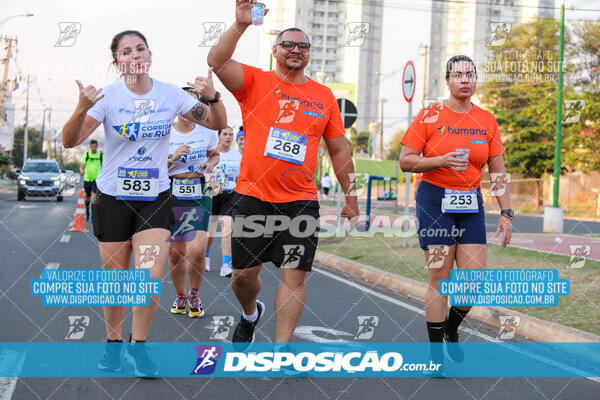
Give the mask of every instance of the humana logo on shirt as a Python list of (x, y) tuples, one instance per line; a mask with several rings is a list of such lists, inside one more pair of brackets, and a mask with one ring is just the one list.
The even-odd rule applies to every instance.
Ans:
[(281, 98), (285, 100), (288, 100), (297, 101), (302, 105), (309, 107), (314, 107), (318, 108), (322, 110), (324, 109), (324, 107), (322, 103), (312, 101), (304, 99), (301, 99), (297, 97), (291, 97), (284, 93), (279, 89), (276, 89), (275, 92), (277, 94), (281, 94)]
[(478, 135), (487, 136), (487, 130), (483, 129), (463, 128), (453, 128), (449, 126), (441, 126), (437, 128), (440, 135), (446, 134), (453, 134), (458, 135), (462, 134), (467, 135)]

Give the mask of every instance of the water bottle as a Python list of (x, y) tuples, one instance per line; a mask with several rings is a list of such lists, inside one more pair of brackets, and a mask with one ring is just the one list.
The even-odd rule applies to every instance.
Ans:
[(264, 15), (265, 7), (264, 3), (253, 3), (251, 8), (252, 22), (253, 25), (262, 25), (264, 20)]

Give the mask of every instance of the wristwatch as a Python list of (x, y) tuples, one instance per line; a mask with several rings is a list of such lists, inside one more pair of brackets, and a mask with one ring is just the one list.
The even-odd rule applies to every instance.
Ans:
[(501, 210), (500, 216), (504, 215), (508, 217), (508, 218), (512, 220), (514, 217), (514, 211), (511, 209), (504, 209), (506, 210)]
[(206, 99), (206, 101), (210, 104), (214, 104), (219, 102), (221, 97), (220, 93), (217, 91), (215, 92), (215, 96), (212, 100), (210, 99)]

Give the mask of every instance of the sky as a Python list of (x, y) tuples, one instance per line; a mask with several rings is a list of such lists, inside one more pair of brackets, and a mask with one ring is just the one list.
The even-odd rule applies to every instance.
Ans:
[[(112, 37), (121, 30), (136, 29), (146, 35), (153, 55), (153, 64), (149, 72), (152, 77), (166, 82), (183, 85), (198, 75), (207, 75), (206, 57), (209, 47), (199, 47), (204, 35), (203, 22), (224, 22), (228, 27), (234, 20), (235, 0), (118, 1), (114, 0), (93, 1), (85, 0), (21, 0), (17, 2), (0, 0), (3, 18), (28, 12), (35, 13), (32, 17), (17, 17), (0, 24), (0, 34), (18, 38), (18, 54), (10, 63), (9, 77), (30, 75), (35, 78), (30, 87), (30, 125), (41, 126), (42, 108), (52, 106), (51, 127), (58, 131), (71, 114), (77, 102), (78, 91), (74, 80), (79, 79), (86, 85), (103, 86), (116, 80), (118, 76), (110, 66), (111, 60), (109, 47)], [(414, 60), (417, 85), (413, 108), (413, 117), (420, 107), (423, 77), (423, 51), (419, 45), (429, 43), (431, 0), (385, 0), (381, 69), (380, 99), (385, 97), (384, 132), (386, 143), (396, 131), (407, 126), (407, 104), (402, 96), (401, 75), (407, 61)], [(257, 47), (264, 29), (252, 26), (246, 32), (238, 44), (234, 58), (250, 65), (259, 65)], [(231, 125), (237, 128), (241, 123), (241, 113), (236, 101), (215, 76), (215, 86), (222, 94)], [(78, 22), (81, 30), (72, 46), (56, 46), (59, 38), (59, 22)], [(13, 100), (16, 104), (15, 125), (22, 125), (25, 117), (25, 80), (13, 95)], [(567, 0), (567, 7), (600, 9), (600, 0)], [(588, 18), (600, 16), (599, 12), (567, 12), (567, 18)]]

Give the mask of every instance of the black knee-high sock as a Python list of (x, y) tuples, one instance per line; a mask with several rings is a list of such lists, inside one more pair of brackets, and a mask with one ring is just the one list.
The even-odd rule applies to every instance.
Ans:
[(468, 310), (463, 310), (453, 306), (450, 309), (447, 320), (445, 329), (449, 332), (456, 332), (459, 326), (469, 311), (470, 311), (471, 307), (468, 307)]
[(430, 342), (443, 342), (443, 329), (444, 323), (443, 321), (441, 322), (427, 322), (427, 329)]
[(442, 346), (443, 338), (443, 331), (444, 321), (440, 322), (427, 322), (427, 328), (430, 344), (431, 357), (435, 360), (439, 362), (443, 357), (443, 350)]

